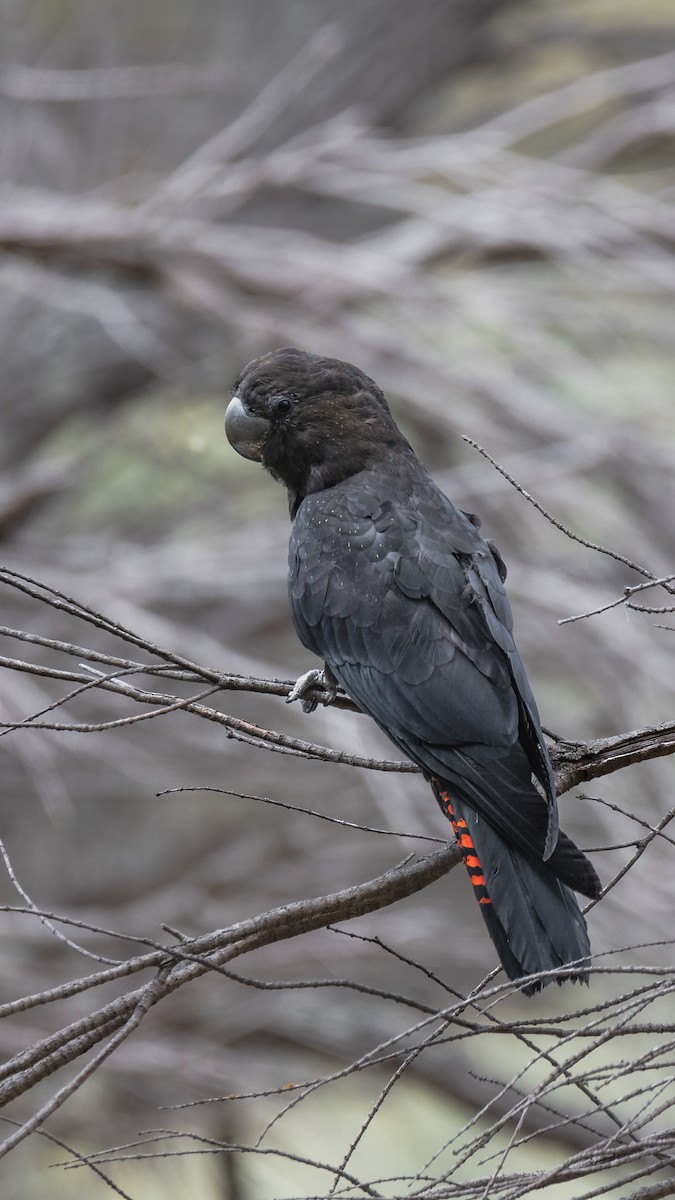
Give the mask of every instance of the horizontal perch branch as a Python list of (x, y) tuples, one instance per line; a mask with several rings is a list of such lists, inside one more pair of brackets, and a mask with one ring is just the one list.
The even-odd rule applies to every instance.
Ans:
[[(264, 749), (374, 770), (403, 773), (418, 773), (418, 768), (410, 762), (369, 758), (340, 751), (274, 731), (230, 715), (190, 698), (183, 698), (171, 693), (160, 693), (135, 686), (119, 674), (151, 674), (194, 682), (208, 677), (214, 684), (214, 690), (239, 691), (288, 697), (294, 681), (271, 680), (220, 673), (204, 668), (194, 672), (161, 664), (144, 664), (112, 656), (87, 652), (87, 657), (118, 666), (119, 670), (111, 674), (92, 677), (84, 671), (64, 670), (0, 655), (0, 667), (77, 683), (88, 689), (97, 688), (117, 693), (157, 710), (144, 715), (149, 718), (180, 709), (223, 726), (227, 736)], [(561, 739), (551, 748), (557, 791), (561, 795), (578, 785), (614, 772), (626, 766), (675, 753), (675, 722), (667, 722), (601, 739), (580, 742)], [(3, 729), (48, 729), (66, 732), (99, 732), (139, 719), (131, 717), (92, 724), (30, 720), (0, 724)], [(3, 627), (0, 633), (45, 645), (48, 640)], [(330, 694), (317, 684), (308, 695), (322, 702), (333, 703)], [(53, 641), (52, 646), (82, 657), (83, 648)], [(337, 694), (337, 706), (356, 712), (360, 710), (343, 694)]]

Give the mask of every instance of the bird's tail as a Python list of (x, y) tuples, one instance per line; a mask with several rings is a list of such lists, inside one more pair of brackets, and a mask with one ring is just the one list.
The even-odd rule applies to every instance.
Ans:
[[(588, 982), (590, 945), (585, 921), (573, 892), (551, 869), (551, 861), (538, 863), (509, 844), (470, 807), (438, 786), (435, 790), (441, 807), (451, 822), (489, 933), (508, 977), (513, 980), (568, 966), (571, 971), (554, 976), (557, 982), (562, 983), (569, 979)], [(544, 979), (522, 985), (522, 990), (529, 996), (551, 981)], [(587, 862), (569, 839), (564, 838), (565, 858), (577, 857)]]

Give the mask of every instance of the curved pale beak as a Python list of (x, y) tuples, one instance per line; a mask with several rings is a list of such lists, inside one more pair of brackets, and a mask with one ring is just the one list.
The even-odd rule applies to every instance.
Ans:
[(253, 461), (261, 461), (263, 446), (270, 432), (270, 423), (267, 419), (252, 414), (247, 411), (238, 396), (234, 396), (228, 405), (225, 416), (225, 433), (232, 447), (242, 456)]

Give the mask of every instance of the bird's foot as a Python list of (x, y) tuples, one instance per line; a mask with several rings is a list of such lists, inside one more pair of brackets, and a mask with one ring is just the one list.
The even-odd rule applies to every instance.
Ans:
[(310, 713), (316, 710), (319, 700), (311, 698), (304, 698), (307, 692), (316, 687), (322, 689), (323, 693), (321, 701), (324, 705), (330, 704), (335, 700), (337, 693), (336, 683), (325, 669), (312, 669), (299, 677), (286, 699), (286, 703), (291, 703), (300, 699), (303, 712)]

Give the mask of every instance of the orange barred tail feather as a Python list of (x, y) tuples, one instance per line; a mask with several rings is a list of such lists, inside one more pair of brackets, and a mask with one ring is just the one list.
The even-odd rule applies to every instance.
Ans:
[(467, 821), (462, 817), (457, 817), (447, 792), (443, 791), (438, 794), (441, 806), (451, 822), (459, 848), (461, 849), (464, 863), (467, 868), (479, 904), (484, 905), (490, 904), (491, 900), (486, 888), (483, 870), (480, 860), (475, 852), (475, 846), (472, 838), (468, 831)]
[[(552, 970), (561, 971), (555, 978), (558, 984), (570, 979), (587, 982), (590, 947), (585, 921), (573, 892), (551, 869), (551, 862), (536, 861), (508, 843), (470, 807), (448, 793), (442, 786), (434, 784), (434, 791), (443, 812), (450, 820), (489, 933), (508, 977), (514, 980)], [(539, 990), (550, 980), (542, 979), (521, 985), (524, 992), (529, 995)], [(574, 850), (573, 844), (566, 838), (566, 843)], [(570, 966), (569, 972), (559, 970)]]

